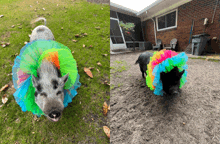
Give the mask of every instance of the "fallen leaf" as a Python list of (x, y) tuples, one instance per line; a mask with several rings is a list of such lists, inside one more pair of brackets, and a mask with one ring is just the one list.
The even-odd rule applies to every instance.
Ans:
[(101, 72), (97, 69), (95, 69), (98, 71), (99, 74)]
[(35, 11), (36, 13), (36, 8)]
[(110, 110), (110, 104), (108, 107), (108, 110)]
[(71, 52), (74, 53), (74, 51)]
[(92, 46), (93, 45), (88, 46), (91, 48)]
[(206, 58), (206, 61), (210, 60), (208, 59), (210, 58)]
[(96, 63), (100, 66), (102, 66), (100, 62)]
[(16, 26), (14, 25), (10, 26), (13, 28)]
[(82, 34), (85, 35), (87, 35), (87, 33)]
[(103, 129), (108, 138), (110, 139), (110, 130), (107, 126), (103, 126)]
[(9, 43), (4, 44), (7, 46), (11, 44)]
[(5, 44), (1, 44), (1, 45), (3, 48), (7, 46)]
[(45, 139), (43, 138), (41, 141), (43, 141)]
[(67, 13), (67, 11), (64, 12)]
[(29, 6), (32, 7), (32, 5)]
[(33, 135), (35, 132), (32, 132)]
[(3, 103), (1, 106), (0, 104), (0, 108), (4, 105)]
[(93, 78), (92, 72), (91, 72), (89, 68), (84, 67), (84, 72), (85, 70), (86, 74), (92, 78)]
[(111, 85), (107, 83), (107, 80), (103, 83), (110, 86)]
[(9, 85), (7, 84), (1, 88), (0, 91), (1, 92), (5, 90), (5, 89), (9, 87)]
[(60, 28), (63, 30), (63, 27)]
[(107, 56), (107, 54), (102, 54), (103, 56)]
[(101, 28), (99, 27), (94, 27), (99, 30)]
[(4, 17), (4, 15), (0, 15), (0, 18)]
[(2, 103), (5, 104), (8, 100), (7, 95), (5, 93), (2, 98)]
[(95, 68), (93, 67), (89, 67), (90, 70)]
[(75, 37), (79, 37), (79, 34), (76, 34)]
[(58, 7), (58, 4), (57, 5)]
[(22, 29), (21, 25), (20, 27), (17, 28)]
[(45, 8), (42, 9), (45, 10)]
[(24, 42), (25, 46), (28, 42)]
[(94, 121), (93, 117), (92, 119), (91, 117), (92, 121)]
[(85, 45), (83, 43), (83, 47), (85, 47)]
[(106, 102), (104, 102), (103, 107), (103, 115), (106, 116), (107, 116), (108, 108), (108, 106)]
[(77, 40), (72, 40), (73, 42), (77, 42)]

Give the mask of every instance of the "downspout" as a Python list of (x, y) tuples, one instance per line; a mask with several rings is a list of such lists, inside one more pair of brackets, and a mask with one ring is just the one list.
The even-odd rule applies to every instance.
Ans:
[(214, 17), (216, 10), (216, 6), (217, 8), (218, 2), (220, 0), (217, 0), (217, 1), (213, 15), (212, 20), (211, 24), (212, 22), (213, 24)]
[(151, 18), (154, 23), (154, 28), (155, 40), (155, 44), (157, 44), (156, 33), (155, 22), (153, 18)]

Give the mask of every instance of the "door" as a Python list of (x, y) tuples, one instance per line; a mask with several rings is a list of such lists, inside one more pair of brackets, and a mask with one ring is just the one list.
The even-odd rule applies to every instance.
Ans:
[(122, 31), (120, 26), (119, 25), (119, 20), (114, 18), (110, 18), (110, 38), (111, 36), (110, 46), (111, 50), (120, 49), (126, 49), (126, 45)]

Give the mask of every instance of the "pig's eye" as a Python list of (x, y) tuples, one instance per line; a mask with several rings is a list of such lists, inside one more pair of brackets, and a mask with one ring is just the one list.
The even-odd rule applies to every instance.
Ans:
[(39, 95), (46, 97), (47, 97), (47, 94), (44, 92)]
[(57, 94), (58, 95), (62, 93), (61, 91), (58, 91)]

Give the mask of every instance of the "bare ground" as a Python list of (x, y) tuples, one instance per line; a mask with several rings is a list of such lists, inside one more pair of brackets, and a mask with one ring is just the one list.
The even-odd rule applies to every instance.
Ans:
[[(142, 77), (140, 72), (139, 65), (133, 65), (141, 52), (137, 53), (133, 53), (116, 55), (111, 55), (111, 81), (110, 79), (111, 87), (111, 97), (110, 101), (111, 109), (110, 115), (111, 119), (110, 125), (111, 133), (111, 137), (110, 142), (116, 144), (116, 143), (123, 144), (130, 144), (128, 143), (141, 144), (150, 143), (154, 144), (158, 143), (166, 144), (207, 144), (220, 143), (220, 62), (214, 62), (197, 59), (189, 59), (187, 63), (188, 67), (187, 83), (182, 88), (181, 96), (174, 99), (172, 103), (168, 104), (168, 111), (166, 108), (166, 104), (162, 102), (162, 97), (154, 95), (152, 91), (146, 86), (145, 81)], [(121, 63), (118, 61), (125, 61)]]

